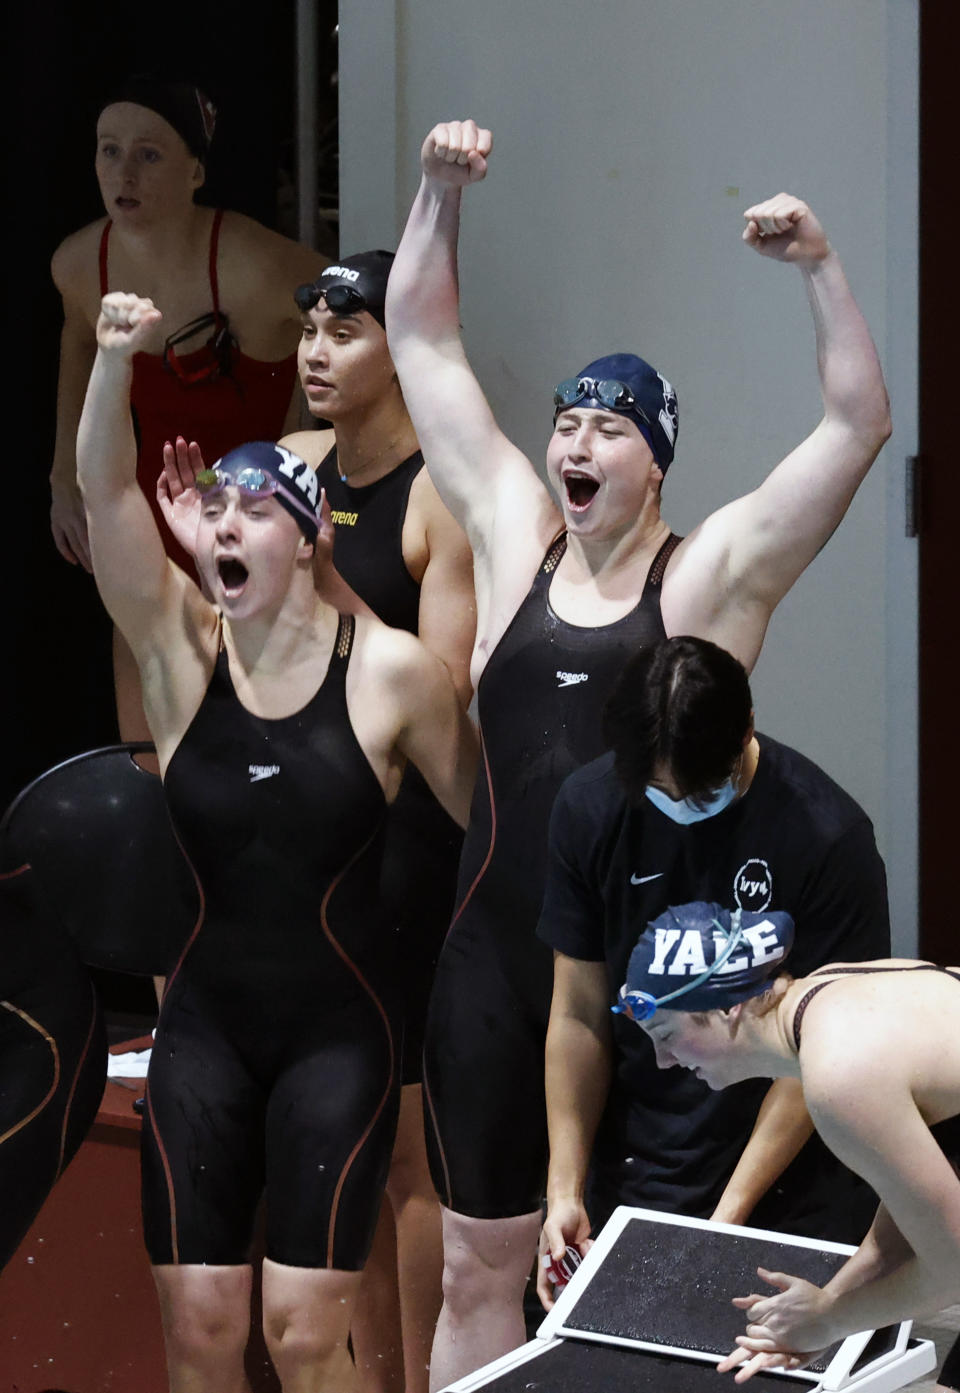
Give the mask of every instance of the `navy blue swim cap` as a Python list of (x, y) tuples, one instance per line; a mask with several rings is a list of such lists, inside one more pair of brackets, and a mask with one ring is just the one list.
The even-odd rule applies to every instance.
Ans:
[[(614, 410), (632, 419), (646, 440), (661, 471), (665, 474), (673, 459), (679, 420), (676, 394), (670, 383), (644, 360), (631, 353), (617, 353), (595, 360), (582, 369), (570, 383), (583, 379), (588, 383), (618, 382), (629, 388), (637, 407), (610, 405), (588, 391), (576, 403), (591, 409)], [(565, 408), (558, 404), (554, 419)]]
[(345, 301), (341, 307), (335, 296), (328, 306), (335, 313), (350, 313), (364, 309), (385, 328), (385, 299), (388, 280), (395, 253), (380, 249), (343, 257), (337, 263), (326, 268), (315, 283), (302, 285), (295, 290), (294, 297), (299, 308), (303, 314), (314, 308), (321, 298), (325, 298), (328, 290), (335, 287), (353, 293), (339, 298)]
[(794, 922), (788, 913), (781, 911), (755, 912), (725, 909), (715, 903), (693, 902), (669, 908), (646, 927), (631, 955), (619, 1010), (626, 1011), (636, 1020), (648, 1019), (659, 1008), (692, 1011), (722, 1010), (766, 991), (793, 946)]
[[(316, 473), (304, 460), (284, 447), (271, 442), (253, 441), (231, 450), (214, 464), (210, 473), (222, 476), (214, 488), (235, 485), (247, 492), (257, 492), (261, 489), (254, 477), (258, 470), (268, 481), (262, 492), (273, 497), (295, 521), (309, 540), (315, 543), (318, 533), (320, 510), (320, 488)], [(201, 475), (197, 486), (203, 490)]]

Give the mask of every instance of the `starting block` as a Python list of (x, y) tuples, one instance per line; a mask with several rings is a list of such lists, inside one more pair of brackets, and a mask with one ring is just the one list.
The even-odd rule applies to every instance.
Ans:
[[(714, 1365), (733, 1349), (746, 1321), (730, 1298), (760, 1289), (757, 1267), (786, 1272), (823, 1286), (855, 1250), (850, 1246), (623, 1206), (616, 1210), (538, 1330), (534, 1340), (448, 1386), (444, 1393), (472, 1393), (483, 1388), (505, 1393), (724, 1393), (734, 1389), (733, 1374), (717, 1376)], [(805, 1369), (766, 1371), (753, 1376), (746, 1387), (757, 1393), (819, 1393), (891, 1393), (934, 1369), (937, 1357), (932, 1342), (911, 1338), (911, 1320), (874, 1331), (859, 1332), (832, 1346)]]

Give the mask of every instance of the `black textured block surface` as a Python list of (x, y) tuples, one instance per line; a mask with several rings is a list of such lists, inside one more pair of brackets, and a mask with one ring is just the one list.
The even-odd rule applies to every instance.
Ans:
[[(735, 1387), (730, 1376), (720, 1378), (711, 1364), (596, 1343), (564, 1340), (561, 1344), (517, 1368), (494, 1378), (485, 1386), (503, 1393), (666, 1393), (727, 1393)], [(770, 1393), (775, 1385), (781, 1393), (791, 1386), (774, 1374), (757, 1374), (749, 1383), (756, 1393)]]
[[(731, 1304), (732, 1297), (768, 1290), (756, 1274), (757, 1266), (805, 1278), (819, 1286), (824, 1284), (846, 1260), (844, 1255), (713, 1230), (637, 1219), (629, 1221), (565, 1322), (565, 1328), (612, 1335), (684, 1349), (726, 1354), (746, 1325), (743, 1313)], [(835, 1345), (810, 1368), (822, 1369), (839, 1346)]]

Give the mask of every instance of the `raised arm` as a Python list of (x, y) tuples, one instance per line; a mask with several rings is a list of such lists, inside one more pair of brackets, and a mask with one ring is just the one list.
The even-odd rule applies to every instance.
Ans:
[(491, 133), (468, 121), (440, 124), (429, 133), (421, 152), (423, 175), (391, 273), (386, 303), (387, 337), (408, 408), (431, 475), (444, 502), (470, 538), (478, 568), (478, 587), (486, 584), (496, 565), (509, 566), (517, 545), (524, 557), (532, 547), (541, 557), (557, 527), (554, 505), (526, 457), (502, 434), (467, 360), (460, 335), (457, 253), (461, 188), (484, 179), (492, 144)]
[(118, 292), (105, 296), (96, 331), (98, 347), (81, 416), (77, 442), (78, 479), (88, 519), (90, 547), (96, 581), (107, 609), (140, 660), (151, 646), (160, 645), (173, 620), (200, 597), (196, 587), (167, 558), (150, 509), (136, 481), (136, 448), (129, 402), (133, 355), (161, 315), (149, 300)]
[(695, 608), (714, 620), (711, 636), (723, 644), (729, 619), (735, 628), (742, 610), (754, 606), (766, 618), (831, 536), (842, 519), (856, 491), (890, 433), (889, 406), (881, 369), (870, 332), (853, 298), (838, 257), (814, 214), (805, 203), (785, 193), (747, 210), (743, 241), (759, 254), (798, 268), (803, 278), (812, 312), (824, 414), (814, 431), (780, 463), (756, 490), (713, 514), (688, 540), (688, 553), (704, 586)]

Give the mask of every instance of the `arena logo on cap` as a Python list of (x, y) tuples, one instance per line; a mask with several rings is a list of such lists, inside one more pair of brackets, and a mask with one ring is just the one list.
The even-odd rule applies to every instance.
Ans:
[(351, 281), (358, 281), (360, 272), (358, 270), (339, 266), (326, 267), (321, 276), (321, 281), (327, 278), (336, 277)]
[(769, 907), (772, 897), (773, 875), (768, 863), (761, 858), (755, 857), (744, 863), (736, 873), (733, 887), (735, 900), (738, 907), (745, 911), (762, 912)]
[[(706, 961), (701, 930), (655, 927), (654, 958), (646, 971), (651, 975), (670, 976), (695, 976), (703, 973), (712, 965)], [(778, 961), (785, 956), (785, 948), (778, 940), (776, 926), (769, 920), (742, 929), (742, 939), (748, 951), (731, 957), (716, 970), (717, 977), (746, 971), (755, 966)], [(726, 945), (727, 939), (723, 934), (713, 933), (714, 962)]]
[(280, 444), (274, 447), (283, 460), (278, 467), (279, 472), (294, 483), (297, 488), (308, 500), (315, 510), (319, 496), (319, 485), (315, 471), (298, 456), (292, 453)]

